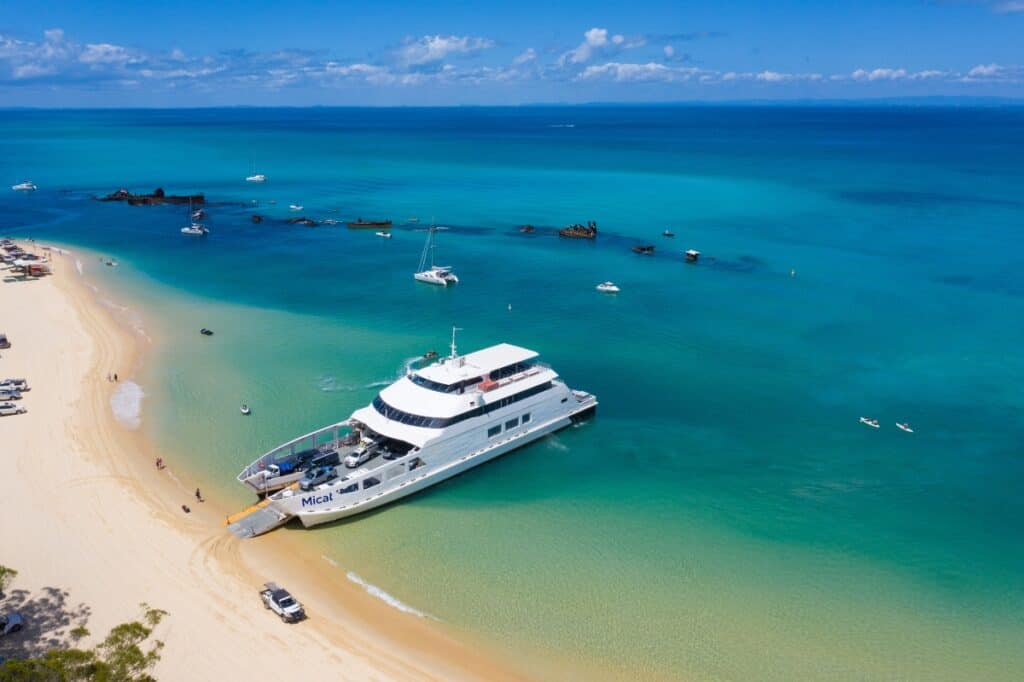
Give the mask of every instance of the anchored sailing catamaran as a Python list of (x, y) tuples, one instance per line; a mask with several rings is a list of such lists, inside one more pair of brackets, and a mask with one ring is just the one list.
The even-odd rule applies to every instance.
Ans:
[[(434, 264), (434, 255), (435, 243), (434, 236), (438, 228), (432, 225), (428, 228), (428, 234), (417, 270), (414, 274), (414, 278), (419, 281), (442, 286), (460, 282), (450, 266), (438, 266)], [(424, 270), (428, 256), (430, 260), (430, 269)]]
[(258, 535), (297, 517), (308, 527), (362, 513), (419, 491), (592, 415), (598, 403), (595, 395), (570, 389), (551, 368), (538, 362), (535, 351), (504, 343), (464, 355), (457, 355), (453, 328), (451, 354), (419, 369), (411, 366), (406, 375), (381, 391), (371, 404), (354, 412), (348, 419), (294, 439), (266, 453), (239, 474), (238, 480), (266, 498), (255, 506), (228, 519), (230, 530), (243, 537)]

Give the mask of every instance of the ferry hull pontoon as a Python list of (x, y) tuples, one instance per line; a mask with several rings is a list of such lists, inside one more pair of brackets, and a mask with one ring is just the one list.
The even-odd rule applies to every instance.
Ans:
[(463, 357), (456, 355), (453, 342), (452, 355), (424, 368), (413, 370), (380, 392), (371, 404), (356, 411), (350, 418), (289, 441), (262, 456), (239, 474), (238, 479), (266, 499), (229, 520), (231, 530), (242, 537), (258, 535), (297, 517), (308, 527), (343, 519), (391, 503), (457, 475), (593, 415), (598, 400), (589, 393), (572, 390), (548, 366), (535, 362), (536, 352), (504, 343)]

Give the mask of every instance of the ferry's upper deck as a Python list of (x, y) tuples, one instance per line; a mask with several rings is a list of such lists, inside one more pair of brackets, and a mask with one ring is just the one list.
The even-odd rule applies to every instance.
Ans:
[(415, 375), (428, 381), (450, 387), (477, 377), (481, 379), (498, 378), (488, 376), (493, 372), (526, 363), (538, 357), (537, 352), (507, 343), (502, 343), (466, 355), (442, 358), (437, 362), (418, 371)]

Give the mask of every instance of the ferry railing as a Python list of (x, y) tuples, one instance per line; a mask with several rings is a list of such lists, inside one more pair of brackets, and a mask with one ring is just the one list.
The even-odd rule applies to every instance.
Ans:
[[(296, 446), (308, 440), (314, 450), (327, 444), (337, 444), (340, 430), (349, 426), (348, 420), (324, 427), (295, 438), (268, 451), (246, 467), (238, 476), (238, 480), (243, 482), (247, 479), (258, 474), (265, 469), (267, 465), (287, 460), (296, 456), (301, 450), (296, 452)], [(327, 433), (331, 434), (331, 439), (327, 441), (320, 441), (320, 437)]]

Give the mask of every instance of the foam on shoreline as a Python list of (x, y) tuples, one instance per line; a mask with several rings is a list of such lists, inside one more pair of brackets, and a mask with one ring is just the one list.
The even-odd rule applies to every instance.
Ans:
[(360, 586), (370, 595), (383, 601), (392, 607), (402, 612), (418, 616), (424, 618), (438, 619), (407, 604), (378, 587), (365, 581), (357, 574), (353, 571), (348, 571), (346, 575), (350, 581)]

